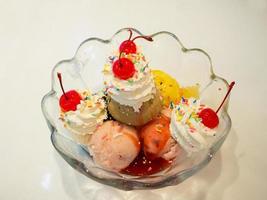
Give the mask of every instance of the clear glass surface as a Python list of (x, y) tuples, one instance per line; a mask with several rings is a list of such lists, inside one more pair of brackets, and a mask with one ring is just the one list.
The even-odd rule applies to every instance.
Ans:
[[(81, 43), (73, 58), (68, 60), (63, 60), (56, 64), (52, 72), (52, 86), (51, 91), (44, 96), (41, 103), (42, 109), (44, 115), (51, 133), (51, 140), (54, 147), (64, 159), (68, 163), (76, 170), (88, 177), (101, 183), (125, 190), (144, 189), (159, 188), (180, 183), (207, 165), (214, 155), (220, 148), (229, 133), (231, 126), (231, 120), (227, 112), (229, 97), (218, 114), (220, 121), (218, 129), (218, 133), (211, 147), (198, 153), (194, 153), (191, 157), (183, 156), (172, 163), (170, 167), (156, 174), (144, 176), (134, 176), (108, 171), (95, 164), (93, 159), (88, 150), (87, 147), (74, 141), (68, 131), (63, 127), (59, 117), (60, 109), (58, 104), (58, 100), (62, 93), (60, 87), (57, 77), (57, 72), (61, 72), (64, 77), (64, 86), (66, 91), (72, 89), (91, 89), (94, 93), (104, 87), (103, 82), (102, 70), (108, 56), (129, 36), (128, 28), (123, 28), (116, 32), (110, 39), (90, 38)], [(214, 109), (218, 107), (227, 91), (229, 85), (226, 80), (218, 76), (214, 72), (213, 65), (210, 56), (203, 50), (199, 48), (186, 48), (180, 40), (175, 34), (166, 31), (163, 31), (152, 34), (144, 34), (149, 35), (153, 38), (154, 42), (138, 41), (138, 45), (140, 45), (146, 58), (150, 61), (150, 67), (154, 69), (161, 69), (175, 77), (179, 84), (183, 86), (193, 85), (197, 83), (200, 85), (200, 94), (201, 102)], [(144, 35), (139, 31), (132, 28), (135, 35)]]

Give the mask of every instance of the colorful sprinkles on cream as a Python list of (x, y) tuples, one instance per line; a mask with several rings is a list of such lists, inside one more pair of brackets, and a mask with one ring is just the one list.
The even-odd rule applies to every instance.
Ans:
[(180, 103), (174, 107), (172, 112), (170, 128), (172, 136), (176, 139), (179, 143), (189, 155), (194, 152), (197, 152), (201, 150), (209, 147), (207, 140), (207, 137), (215, 136), (216, 132), (216, 129), (211, 129), (205, 126), (201, 121), (202, 121), (198, 114), (202, 110), (207, 107), (201, 104), (199, 100), (192, 98), (186, 99), (182, 98)]
[[(105, 81), (104, 79), (104, 84), (106, 88), (106, 92), (116, 101), (120, 104), (133, 107), (134, 111), (138, 112), (144, 102), (148, 101), (154, 97), (156, 90), (150, 68), (148, 67), (148, 63), (143, 53), (139, 52), (127, 54), (123, 52), (121, 53), (117, 52), (114, 56), (109, 57), (107, 62), (104, 66), (102, 71), (104, 75)], [(117, 61), (120, 58), (126, 58), (130, 60), (134, 65), (135, 71), (132, 77), (125, 80), (119, 78), (114, 75), (112, 68), (113, 62)]]

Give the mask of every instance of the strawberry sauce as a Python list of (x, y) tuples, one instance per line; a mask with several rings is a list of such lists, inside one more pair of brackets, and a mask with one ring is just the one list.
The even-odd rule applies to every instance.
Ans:
[(129, 166), (121, 171), (121, 173), (122, 173), (135, 176), (142, 176), (154, 174), (163, 170), (170, 166), (170, 165), (172, 161), (168, 161), (162, 158), (157, 158), (152, 160), (147, 157), (142, 150), (136, 158)]

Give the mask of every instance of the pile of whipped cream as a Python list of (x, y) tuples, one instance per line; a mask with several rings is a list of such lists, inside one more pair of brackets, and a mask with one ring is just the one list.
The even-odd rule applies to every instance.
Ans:
[(192, 98), (186, 99), (182, 98), (182, 99), (178, 105), (174, 105), (171, 116), (170, 131), (172, 136), (189, 155), (193, 154), (192, 153), (201, 151), (201, 150), (209, 148), (211, 144), (209, 140), (216, 135), (217, 128), (211, 129), (205, 126), (201, 121), (201, 119), (198, 114), (202, 109), (206, 108), (206, 105), (200, 104), (200, 100)]
[(136, 70), (134, 76), (126, 80), (122, 80), (115, 77), (112, 71), (112, 64), (114, 59), (118, 59), (118, 52), (116, 55), (109, 58), (109, 63), (105, 64), (103, 72), (105, 79), (104, 83), (107, 89), (107, 93), (111, 96), (111, 98), (123, 105), (133, 107), (134, 111), (138, 112), (141, 107), (143, 103), (153, 98), (156, 92), (155, 84), (154, 83), (150, 68), (148, 67), (148, 63), (145, 58), (145, 57), (142, 53), (138, 52), (139, 53), (127, 54), (122, 54), (121, 58), (127, 58), (133, 62)]
[(104, 99), (103, 99), (101, 94), (92, 94), (89, 90), (85, 90), (83, 91), (78, 91), (82, 98), (83, 99), (79, 102), (81, 103), (77, 105), (77, 110), (73, 111), (63, 112), (61, 110), (60, 118), (63, 122), (64, 123), (64, 127), (68, 128), (70, 131), (78, 135), (82, 135), (93, 134), (97, 127), (103, 123), (103, 120), (107, 118), (106, 105)]

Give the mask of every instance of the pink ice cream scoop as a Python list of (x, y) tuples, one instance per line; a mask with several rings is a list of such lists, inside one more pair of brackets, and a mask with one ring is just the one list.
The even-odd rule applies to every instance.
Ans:
[(140, 150), (140, 143), (139, 139), (137, 135), (137, 130), (134, 128), (120, 123), (115, 121), (105, 121), (103, 125), (99, 127), (93, 135), (89, 143), (89, 148), (95, 162), (99, 165), (106, 169), (114, 171), (119, 171), (125, 168), (135, 159), (138, 154)]
[(164, 158), (166, 160), (171, 160), (177, 157), (182, 154), (182, 150), (179, 144), (171, 137), (170, 137), (168, 141), (166, 143), (164, 147), (161, 151), (158, 156)]

